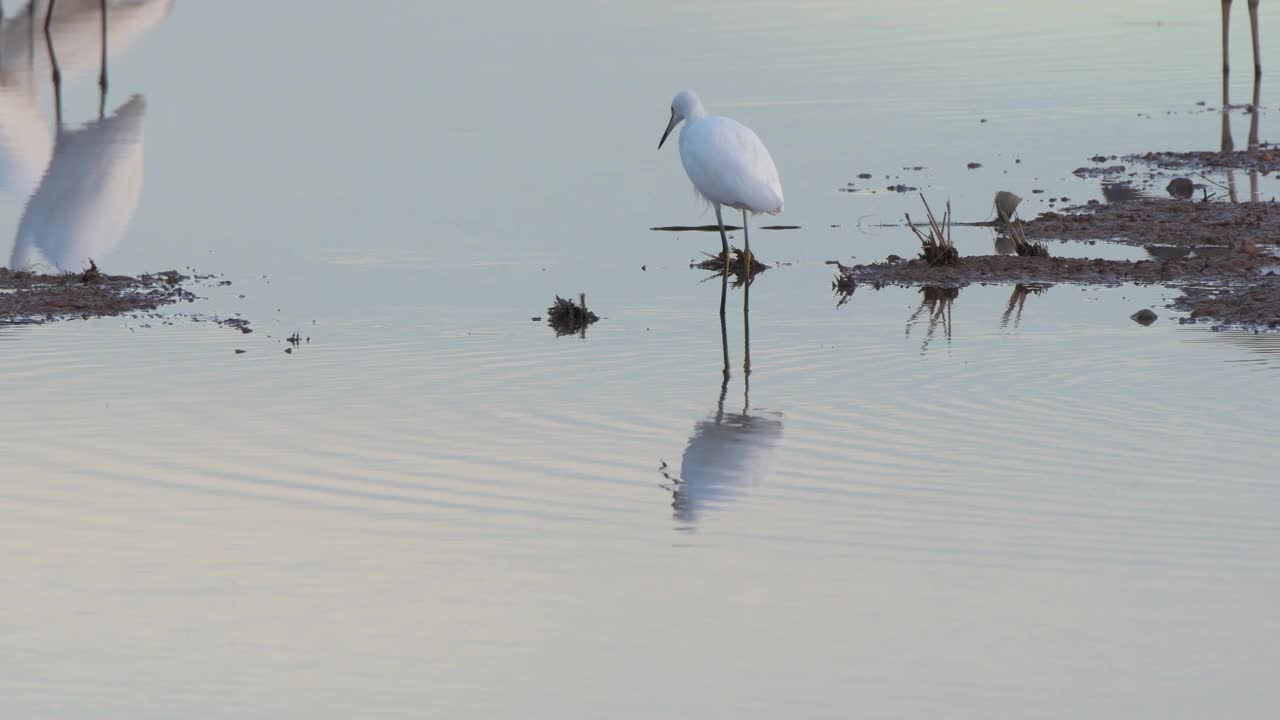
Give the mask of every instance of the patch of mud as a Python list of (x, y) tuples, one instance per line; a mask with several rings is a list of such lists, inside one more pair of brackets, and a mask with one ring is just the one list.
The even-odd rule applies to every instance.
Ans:
[(1124, 174), (1126, 170), (1126, 166), (1122, 165), (1110, 165), (1112, 166), (1094, 167), (1081, 167), (1077, 168), (1073, 171), (1073, 175), (1080, 177), (1111, 177)]
[(1205, 319), (1231, 326), (1263, 326), (1271, 328), (1280, 328), (1280, 277), (1269, 275), (1253, 282), (1203, 286), (1192, 286), (1184, 288), (1183, 294), (1170, 305), (1176, 309), (1189, 312), (1189, 322)]
[(1191, 151), (1187, 152), (1161, 151), (1125, 156), (1124, 161), (1150, 164), (1162, 169), (1188, 172), (1216, 169), (1235, 169), (1256, 171), (1267, 174), (1280, 170), (1280, 148), (1265, 144), (1256, 150), (1228, 151)]
[(1043, 288), (1056, 283), (1114, 286), (1122, 284), (1159, 284), (1180, 289), (1184, 292), (1170, 307), (1191, 313), (1187, 321), (1211, 320), (1228, 325), (1280, 327), (1280, 278), (1273, 269), (1276, 258), (1260, 255), (1235, 254), (1217, 257), (1138, 261), (1047, 257), (987, 256), (962, 257), (955, 265), (931, 266), (921, 259), (906, 261), (847, 266), (838, 263), (833, 289), (843, 296), (851, 295), (858, 285), (869, 285), (876, 289), (891, 285), (939, 288), (959, 288), (974, 284), (1016, 284), (1020, 287)]
[(1063, 212), (1046, 212), (1024, 225), (1027, 238), (1086, 241), (1103, 240), (1132, 245), (1154, 245), (1183, 247), (1216, 246), (1248, 249), (1251, 245), (1262, 251), (1276, 248), (1280, 237), (1280, 203), (1262, 202), (1250, 203), (1202, 202), (1158, 198), (1144, 198), (1116, 204), (1098, 204), (1072, 208)]
[(1111, 286), (1127, 283), (1150, 284), (1193, 280), (1210, 281), (1246, 280), (1257, 278), (1277, 261), (1273, 258), (1240, 254), (1236, 256), (1137, 261), (1075, 258), (996, 255), (962, 257), (953, 265), (931, 266), (921, 259), (850, 266), (837, 263), (836, 290), (850, 289), (858, 284), (953, 287), (962, 287), (976, 283), (1069, 283)]
[(44, 274), (0, 268), (0, 323), (21, 324), (35, 324), (65, 319), (112, 316), (151, 311), (173, 303), (194, 301), (197, 297), (183, 286), (192, 278), (174, 270), (137, 276), (110, 275), (100, 272), (94, 264), (82, 273)]

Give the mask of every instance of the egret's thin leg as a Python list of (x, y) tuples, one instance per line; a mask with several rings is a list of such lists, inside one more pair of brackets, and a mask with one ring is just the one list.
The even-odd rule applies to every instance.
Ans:
[(44, 33), (50, 62), (52, 70), (52, 79), (55, 96), (55, 113), (57, 126), (61, 129), (62, 121), (62, 110), (60, 93), (61, 85), (61, 75), (51, 35), (51, 26), (56, 0), (49, 0), (44, 23)]
[[(714, 205), (722, 244), (722, 278), (723, 284), (727, 284), (727, 278), (730, 260), (729, 253), (729, 247), (722, 217), (720, 205)], [(719, 312), (723, 322), (725, 315), (725, 294), (722, 292)]]
[(108, 0), (100, 0), (101, 22), (101, 44), (99, 85), (100, 89), (99, 119), (103, 119), (105, 111), (105, 101), (108, 85), (107, 73), (108, 37), (108, 7)]
[(1222, 0), (1221, 4), (1222, 16), (1222, 52), (1223, 64), (1222, 66), (1224, 75), (1229, 74), (1229, 27), (1230, 7), (1232, 0)]
[(744, 248), (744, 269), (747, 279), (748, 284), (750, 283), (751, 273), (752, 258), (749, 246), (748, 225), (748, 217), (746, 209), (742, 210), (743, 222)]
[(1260, 49), (1258, 19), (1258, 12), (1259, 0), (1248, 0), (1248, 9), (1250, 18), (1255, 72), (1255, 78), (1260, 77), (1261, 75)]
[[(727, 279), (727, 273), (722, 273), (722, 285), (720, 303), (721, 308), (720, 317), (720, 324), (723, 360), (723, 366), (722, 370), (725, 383), (729, 380), (730, 374), (729, 356), (727, 346), (727, 329), (724, 309), (728, 286)], [(722, 402), (723, 400), (724, 385), (722, 385)]]
[(743, 287), (744, 293), (743, 319), (744, 329), (744, 363), (743, 365), (744, 377), (749, 375), (751, 371), (750, 350), (749, 319), (749, 291), (751, 284), (751, 280), (749, 277)]

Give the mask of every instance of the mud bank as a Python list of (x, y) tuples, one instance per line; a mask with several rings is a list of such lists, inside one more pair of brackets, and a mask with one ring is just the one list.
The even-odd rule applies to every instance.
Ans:
[(1257, 150), (1225, 151), (1192, 151), (1188, 152), (1158, 151), (1126, 156), (1122, 159), (1131, 163), (1147, 164), (1163, 169), (1190, 173), (1201, 171), (1232, 169), (1255, 171), (1266, 174), (1280, 170), (1280, 148), (1264, 143)]
[(1212, 247), (1247, 249), (1251, 246), (1262, 252), (1280, 250), (1280, 203), (1265, 202), (1247, 203), (1208, 202), (1156, 198), (1150, 198), (1121, 203), (1077, 206), (1062, 212), (1046, 212), (1025, 224), (1025, 234), (1029, 240), (1101, 240), (1139, 246)]
[(174, 271), (135, 276), (107, 275), (93, 267), (83, 273), (49, 274), (11, 271), (0, 267), (0, 324), (35, 324), (64, 319), (112, 316), (155, 310), (163, 306), (185, 301), (191, 302), (197, 297), (183, 286), (192, 278)]
[(1124, 284), (1158, 284), (1180, 289), (1184, 293), (1169, 307), (1189, 312), (1191, 321), (1212, 321), (1228, 325), (1280, 327), (1280, 277), (1275, 273), (1276, 258), (1260, 255), (1235, 254), (1221, 257), (1131, 261), (1075, 258), (984, 256), (962, 257), (954, 266), (931, 266), (918, 259), (906, 261), (847, 266), (837, 263), (837, 275), (832, 288), (841, 294), (852, 294), (858, 285), (868, 285), (877, 289), (890, 285), (938, 288), (959, 288), (974, 284), (1012, 284), (1045, 286), (1061, 283), (1113, 286)]

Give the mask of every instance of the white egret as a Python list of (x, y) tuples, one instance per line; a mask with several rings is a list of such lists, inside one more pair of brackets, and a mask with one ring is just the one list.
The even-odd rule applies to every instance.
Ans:
[(700, 100), (693, 92), (685, 90), (678, 93), (672, 101), (670, 119), (659, 143), (659, 149), (676, 125), (684, 121), (679, 138), (679, 150), (683, 167), (699, 195), (714, 207), (720, 232), (726, 273), (729, 261), (729, 248), (722, 216), (722, 205), (743, 211), (744, 261), (749, 276), (751, 258), (747, 227), (749, 214), (767, 213), (777, 215), (783, 211), (783, 194), (777, 170), (768, 150), (755, 132), (735, 120), (720, 116), (707, 116)]

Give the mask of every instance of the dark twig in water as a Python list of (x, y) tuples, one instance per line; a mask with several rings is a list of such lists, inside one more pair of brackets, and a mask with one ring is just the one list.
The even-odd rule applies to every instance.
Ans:
[(598, 316), (586, 308), (585, 294), (580, 294), (580, 304), (576, 304), (571, 300), (556, 296), (554, 304), (547, 309), (547, 322), (554, 330), (557, 337), (574, 334), (585, 333), (586, 328), (599, 320)]
[(907, 212), (904, 216), (908, 226), (921, 242), (921, 252), (919, 257), (930, 266), (955, 264), (959, 259), (959, 255), (952, 241), (951, 234), (951, 211), (949, 199), (946, 203), (943, 220), (939, 223), (924, 197), (921, 193), (921, 199), (925, 206), (929, 228), (927, 234), (921, 231), (913, 222)]

